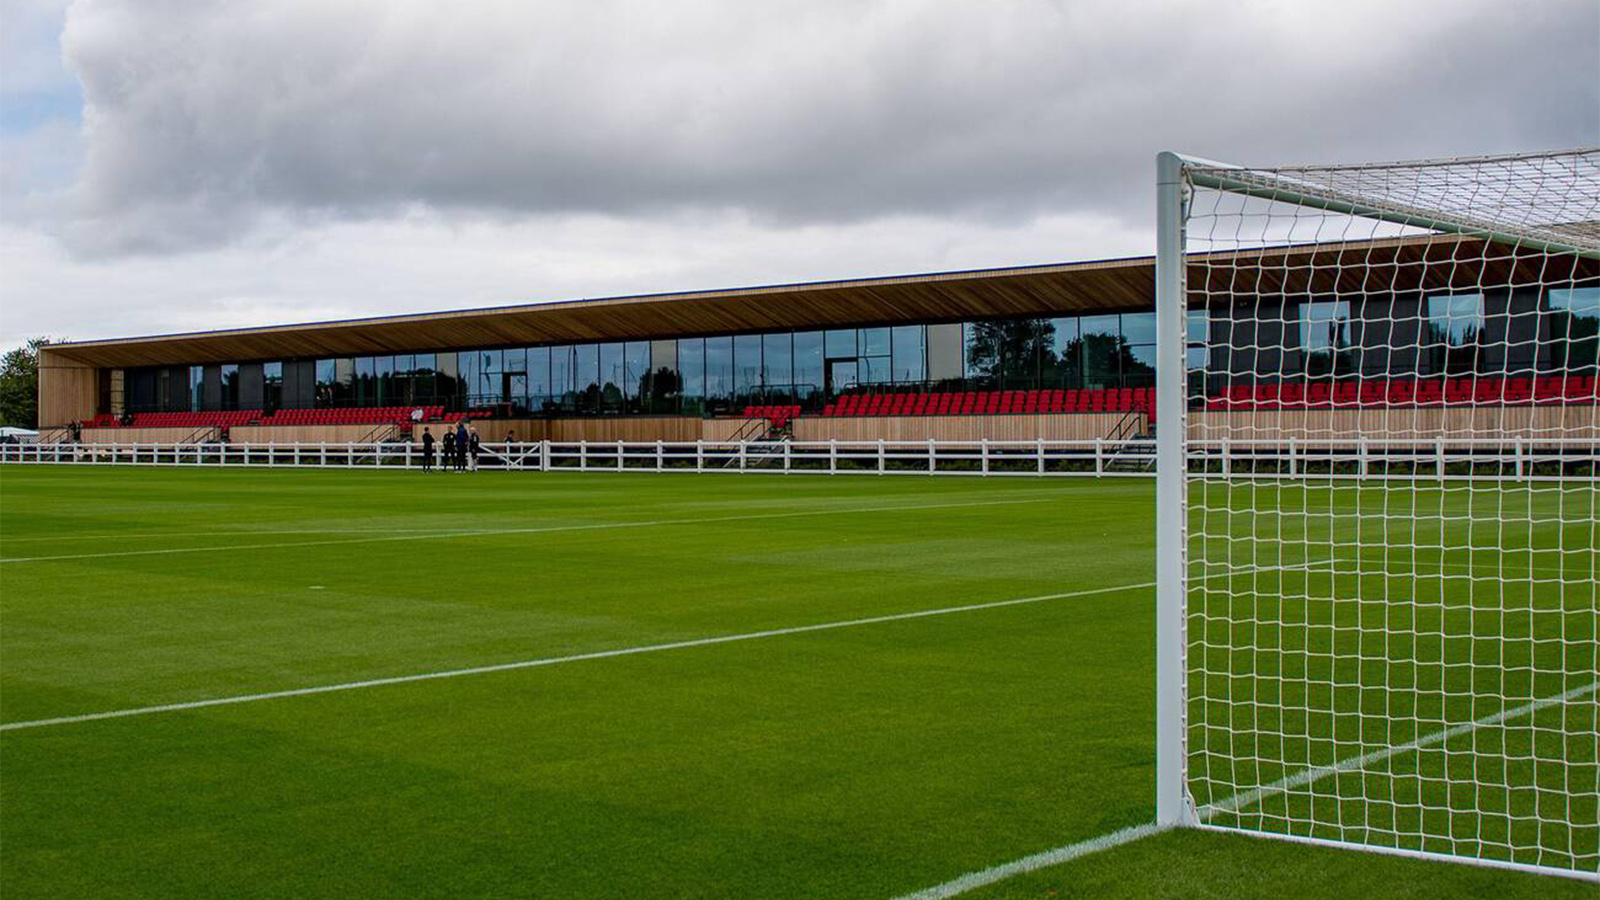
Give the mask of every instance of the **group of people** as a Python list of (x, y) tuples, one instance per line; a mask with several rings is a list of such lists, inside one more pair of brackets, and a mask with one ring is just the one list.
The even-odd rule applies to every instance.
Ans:
[[(475, 427), (469, 427), (463, 422), (458, 422), (454, 430), (445, 428), (440, 453), (440, 470), (477, 471), (480, 448), (479, 437)], [(422, 467), (424, 471), (433, 471), (436, 441), (428, 428), (424, 426), (422, 438)]]

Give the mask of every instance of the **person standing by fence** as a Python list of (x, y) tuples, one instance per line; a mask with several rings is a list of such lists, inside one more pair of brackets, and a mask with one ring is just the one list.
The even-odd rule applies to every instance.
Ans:
[(455, 460), (455, 439), (452, 431), (446, 427), (442, 442), (442, 454), (440, 471), (449, 471)]
[(435, 439), (428, 428), (424, 427), (422, 438), (422, 467), (423, 471), (430, 471), (433, 466)]
[(470, 461), (470, 467), (471, 471), (476, 472), (478, 468), (478, 462), (480, 450), (480, 441), (475, 426), (470, 429), (468, 441), (468, 450)]
[(467, 426), (465, 421), (457, 421), (455, 433), (455, 467), (457, 471), (465, 471), (468, 442)]

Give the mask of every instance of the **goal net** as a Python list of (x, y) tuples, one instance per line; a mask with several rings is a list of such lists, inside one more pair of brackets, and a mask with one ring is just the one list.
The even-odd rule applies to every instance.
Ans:
[(1600, 879), (1600, 486), (1596, 461), (1600, 445), (1600, 149), (1395, 164), (1252, 169), (1162, 155), (1158, 317), (1162, 338), (1158, 394), (1161, 531), (1159, 818), (1177, 824)]

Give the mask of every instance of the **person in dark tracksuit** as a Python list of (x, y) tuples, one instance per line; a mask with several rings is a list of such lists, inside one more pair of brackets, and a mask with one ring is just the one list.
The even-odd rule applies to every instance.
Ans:
[(454, 433), (446, 428), (442, 443), (442, 448), (441, 471), (449, 471), (454, 463), (456, 453)]
[(422, 467), (423, 471), (428, 471), (432, 469), (433, 464), (435, 439), (429, 430), (425, 426), (422, 438)]
[(478, 467), (478, 461), (480, 450), (480, 443), (478, 434), (474, 426), (469, 432), (468, 443), (468, 452), (470, 459), (470, 470), (476, 472)]
[(468, 447), (468, 433), (465, 421), (457, 421), (455, 433), (455, 467), (457, 471), (465, 471), (466, 459)]

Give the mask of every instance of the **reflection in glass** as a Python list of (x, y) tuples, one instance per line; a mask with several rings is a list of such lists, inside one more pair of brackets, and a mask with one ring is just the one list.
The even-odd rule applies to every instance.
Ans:
[(755, 396), (761, 385), (761, 335), (735, 335), (733, 341), (734, 363), (734, 387), (732, 401), (733, 407), (741, 407), (755, 402)]
[(760, 395), (761, 403), (786, 404), (793, 402), (793, 338), (789, 332), (765, 334), (762, 338), (762, 381), (763, 389)]
[(897, 384), (917, 384), (926, 381), (925, 330), (922, 325), (895, 326), (891, 332), (893, 379)]
[(702, 337), (677, 340), (676, 358), (680, 381), (680, 392), (683, 413), (691, 415), (704, 414), (706, 402), (706, 341)]
[(819, 395), (825, 381), (823, 373), (823, 333), (818, 331), (796, 332), (793, 337), (793, 349), (794, 367), (792, 381), (796, 387), (796, 403), (806, 404), (808, 400)]
[(1547, 296), (1551, 357), (1551, 370), (1558, 374), (1596, 374), (1600, 369), (1600, 287), (1549, 290)]
[(1450, 376), (1472, 374), (1478, 369), (1479, 342), (1484, 324), (1483, 294), (1431, 295), (1427, 300), (1427, 327), (1424, 342), (1427, 347), (1431, 373)]
[(620, 343), (607, 343), (599, 345), (599, 359), (600, 409), (605, 412), (621, 412), (623, 404), (624, 395), (622, 386), (626, 380), (624, 361), (624, 346)]
[(713, 414), (727, 411), (732, 403), (734, 388), (734, 360), (733, 339), (729, 337), (711, 337), (705, 339), (704, 355), (705, 361), (704, 391), (705, 411)]
[(1307, 302), (1300, 305), (1300, 345), (1304, 355), (1304, 367), (1306, 374), (1314, 377), (1343, 374), (1355, 371), (1355, 365), (1349, 302)]

